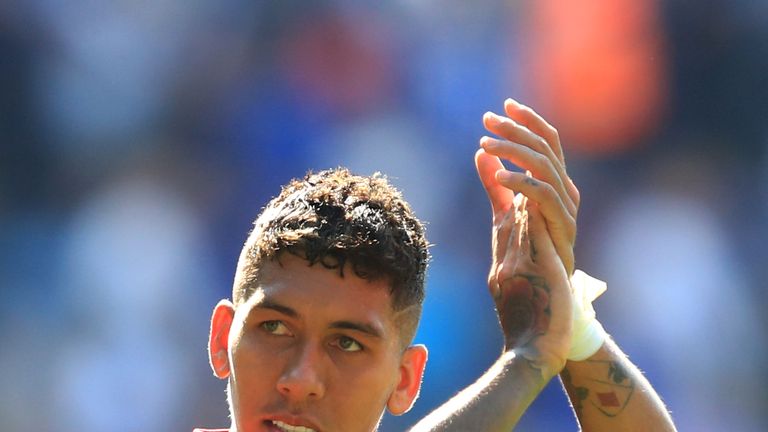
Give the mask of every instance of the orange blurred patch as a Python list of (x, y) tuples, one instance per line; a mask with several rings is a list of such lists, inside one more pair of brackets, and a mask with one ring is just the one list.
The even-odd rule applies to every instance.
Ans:
[(665, 102), (666, 64), (662, 32), (659, 21), (658, 5), (655, 1), (632, 0), (584, 0), (569, 2), (541, 0), (531, 4), (523, 33), (526, 70), (534, 106), (538, 107), (559, 129), (573, 151), (593, 155), (623, 152), (639, 144), (640, 140), (656, 130), (662, 117)]

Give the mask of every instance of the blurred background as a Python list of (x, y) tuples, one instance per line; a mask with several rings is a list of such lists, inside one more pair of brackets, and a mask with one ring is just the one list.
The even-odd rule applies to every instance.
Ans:
[[(420, 400), (406, 417), (385, 417), (381, 431), (401, 431), (476, 378), (497, 358), (502, 342), (484, 280), (489, 262), (490, 210), (472, 164), (485, 110), (500, 112), (508, 95), (534, 107), (560, 129), (572, 176), (582, 193), (576, 265), (609, 283), (610, 290), (595, 304), (602, 323), (663, 395), (681, 431), (768, 431), (767, 352), (768, 194), (768, 3), (748, 0), (671, 1), (612, 0), (462, 1), (453, 0), (339, 1), (10, 1), (0, 6), (0, 431), (190, 431), (194, 426), (227, 427), (224, 386), (208, 369), (206, 349), (209, 313), (217, 300), (229, 296), (237, 256), (253, 219), (282, 183), (309, 170), (345, 165), (362, 174), (386, 172), (426, 222), (434, 248), (424, 318), (416, 341), (429, 345), (430, 358)], [(555, 380), (532, 406), (516, 430), (577, 430), (559, 383)]]

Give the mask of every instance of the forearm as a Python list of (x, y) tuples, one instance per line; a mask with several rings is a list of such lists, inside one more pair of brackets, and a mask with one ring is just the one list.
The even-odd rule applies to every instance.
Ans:
[(507, 351), (482, 377), (431, 413), (412, 428), (410, 432), (443, 431), (441, 432), (474, 430), (483, 431), (507, 431), (511, 430), (531, 403), (552, 377), (537, 368), (535, 364), (523, 357)]
[(676, 431), (675, 427), (667, 410), (657, 393), (635, 365), (631, 363), (615, 343), (609, 338), (595, 354), (586, 360), (577, 362), (569, 361), (560, 375), (582, 430), (586, 432), (609, 431), (613, 432), (634, 431)]

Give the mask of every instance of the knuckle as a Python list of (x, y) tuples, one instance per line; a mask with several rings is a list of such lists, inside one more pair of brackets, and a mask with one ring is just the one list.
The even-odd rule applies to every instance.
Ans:
[[(561, 181), (559, 177), (559, 174), (554, 162), (553, 161), (548, 155), (543, 155), (543, 158), (545, 166), (555, 177), (557, 182), (561, 183)], [(549, 153), (551, 153), (551, 150), (549, 150)]]
[(500, 281), (505, 281), (513, 277), (515, 271), (515, 267), (511, 265), (502, 265), (500, 268), (496, 277), (496, 284), (500, 284)]
[(534, 157), (534, 164), (539, 168), (543, 170), (548, 169), (552, 167), (551, 163), (548, 157), (545, 155), (541, 153), (537, 153)]
[(544, 192), (547, 198), (553, 200), (559, 198), (557, 192), (553, 186), (548, 183), (544, 182), (540, 183), (543, 185)]
[(568, 223), (566, 225), (566, 234), (571, 242), (572, 243), (576, 236), (576, 234), (577, 230), (576, 225), (572, 217), (569, 217)]
[(554, 126), (547, 124), (547, 130), (554, 140), (555, 139), (559, 140), (559, 132)]
[(574, 202), (576, 205), (578, 207), (580, 203), (580, 191), (574, 185), (573, 190), (574, 191), (573, 196)]

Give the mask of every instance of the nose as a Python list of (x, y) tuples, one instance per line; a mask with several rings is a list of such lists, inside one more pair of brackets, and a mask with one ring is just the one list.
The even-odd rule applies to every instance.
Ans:
[(324, 396), (325, 388), (322, 375), (322, 364), (323, 356), (321, 350), (310, 346), (306, 346), (301, 349), (296, 351), (296, 355), (287, 364), (277, 383), (277, 388), (280, 393), (293, 402), (300, 402), (309, 399), (319, 399)]

